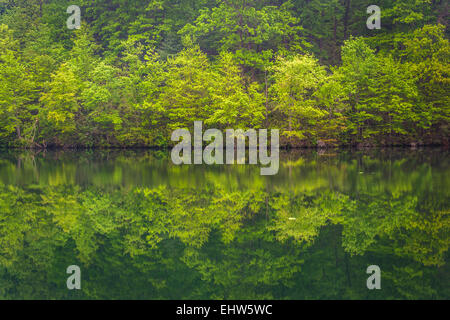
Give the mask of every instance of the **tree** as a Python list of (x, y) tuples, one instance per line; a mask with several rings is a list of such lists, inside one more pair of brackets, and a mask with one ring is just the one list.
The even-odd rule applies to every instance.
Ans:
[(70, 65), (66, 64), (62, 64), (52, 78), (47, 87), (46, 92), (42, 94), (41, 101), (43, 104), (43, 109), (40, 115), (41, 117), (40, 121), (42, 128), (42, 134), (45, 136), (53, 137), (52, 141), (43, 141), (47, 144), (63, 145), (68, 143), (72, 144), (76, 144), (76, 123), (75, 118), (80, 110), (79, 97), (79, 81)]
[(403, 42), (404, 49), (397, 52), (404, 64), (408, 63), (411, 70), (416, 76), (418, 89), (420, 94), (420, 103), (416, 105), (420, 110), (420, 116), (415, 119), (414, 124), (416, 128), (417, 135), (423, 137), (426, 129), (431, 129), (430, 131), (433, 141), (436, 141), (433, 136), (442, 137), (448, 136), (449, 129), (448, 125), (450, 118), (450, 98), (448, 94), (450, 87), (450, 66), (448, 62), (450, 57), (450, 45), (448, 40), (444, 36), (444, 27), (440, 25), (435, 26), (427, 25), (422, 28), (416, 30), (406, 38)]
[(336, 75), (340, 79), (348, 108), (346, 114), (349, 120), (348, 127), (356, 142), (361, 142), (366, 139), (382, 136), (387, 138), (386, 144), (393, 143), (393, 135), (408, 135), (406, 123), (416, 121), (420, 115), (415, 108), (418, 99), (418, 93), (413, 72), (407, 64), (402, 64), (389, 56), (375, 55), (375, 51), (367, 45), (362, 38), (347, 40), (342, 49), (342, 55), (343, 65), (336, 70)]
[(327, 111), (319, 108), (314, 93), (320, 87), (326, 76), (325, 68), (318, 63), (318, 60), (311, 55), (304, 55), (291, 58), (279, 57), (276, 64), (272, 69), (273, 73), (273, 84), (271, 88), (276, 110), (282, 113), (287, 119), (287, 127), (282, 133), (289, 138), (295, 137), (299, 139), (312, 138), (315, 134), (314, 127), (318, 119), (327, 115)]
[(34, 123), (37, 119), (35, 111), (36, 105), (31, 93), (36, 89), (29, 71), (18, 53), (18, 42), (13, 39), (12, 33), (6, 25), (0, 25), (0, 81), (1, 85), (0, 92), (0, 138), (3, 144), (7, 144), (16, 139), (20, 145), (25, 146), (34, 139), (35, 131), (30, 131), (28, 127), (29, 123)]
[(207, 57), (198, 47), (195, 46), (190, 48), (186, 48), (176, 56), (168, 59), (165, 74), (165, 85), (156, 101), (152, 107), (161, 117), (160, 123), (166, 123), (169, 130), (191, 127), (194, 121), (204, 121), (208, 116), (207, 110), (211, 103), (211, 97), (209, 93), (212, 77), (210, 63)]
[(262, 70), (269, 65), (270, 60), (277, 51), (284, 53), (288, 51), (297, 52), (302, 50), (302, 41), (298, 19), (293, 15), (291, 2), (287, 1), (277, 6), (270, 3), (270, 1), (251, 2), (244, 0), (223, 1), (219, 0), (216, 7), (211, 9), (205, 8), (200, 14), (193, 24), (188, 24), (179, 32), (190, 36), (199, 41), (201, 47), (207, 52), (217, 53), (221, 51), (228, 51), (232, 52), (241, 65)]
[(241, 69), (235, 61), (232, 54), (223, 52), (220, 57), (212, 73), (213, 77), (210, 89), (211, 100), (211, 105), (209, 109), (209, 116), (205, 122), (212, 127), (224, 129), (229, 128), (240, 128), (244, 129), (251, 128), (260, 128), (266, 118), (263, 94), (260, 91), (258, 83), (243, 78)]

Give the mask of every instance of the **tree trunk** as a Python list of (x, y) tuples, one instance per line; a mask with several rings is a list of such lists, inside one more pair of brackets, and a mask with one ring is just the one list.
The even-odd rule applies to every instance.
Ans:
[(267, 69), (265, 69), (265, 119), (266, 126), (268, 129), (268, 86), (267, 73)]
[(16, 130), (17, 136), (19, 140), (22, 139), (21, 134), (20, 126), (16, 126)]
[(348, 31), (349, 18), (350, 10), (351, 0), (345, 0), (345, 6), (344, 23), (344, 40), (347, 39), (348, 33), (347, 35)]

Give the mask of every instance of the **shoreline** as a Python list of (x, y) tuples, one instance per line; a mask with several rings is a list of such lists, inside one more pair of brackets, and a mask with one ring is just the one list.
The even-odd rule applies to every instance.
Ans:
[[(288, 146), (280, 146), (279, 150), (285, 151), (298, 150), (363, 150), (386, 149), (412, 149), (410, 150), (427, 148), (444, 149), (449, 149), (449, 145), (443, 144), (411, 145), (403, 144), (405, 145), (366, 145), (362, 146), (352, 145), (330, 146), (321, 147), (317, 146), (294, 146), (296, 147)], [(23, 151), (65, 151), (108, 150), (146, 150), (169, 151), (174, 147), (145, 146), (131, 146), (121, 147), (111, 146), (105, 147), (101, 146), (87, 147), (82, 146), (76, 147), (51, 147), (39, 148), (17, 147), (4, 147), (0, 146), (0, 151), (18, 150)], [(245, 149), (250, 150), (247, 146)]]

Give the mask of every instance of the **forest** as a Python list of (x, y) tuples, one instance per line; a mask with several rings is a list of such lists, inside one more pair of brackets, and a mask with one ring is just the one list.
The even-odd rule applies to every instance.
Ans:
[[(28, 151), (10, 150), (0, 155), (0, 299), (230, 299), (444, 299), (450, 298), (448, 253), (450, 220), (449, 201), (450, 187), (448, 155), (436, 150), (411, 153), (408, 149), (399, 153), (387, 148), (381, 152), (376, 149), (344, 153), (332, 157), (320, 156), (313, 150), (291, 150), (281, 156), (283, 167), (279, 174), (270, 178), (260, 176), (258, 168), (220, 166), (203, 171), (194, 166), (173, 166), (164, 158), (155, 157), (155, 150), (105, 150), (49, 151), (36, 155)], [(374, 262), (382, 268), (382, 290), (367, 290), (365, 269)], [(82, 290), (69, 291), (66, 287), (66, 267), (74, 264), (82, 269)]]
[[(169, 147), (171, 131), (181, 128), (192, 128), (194, 121), (202, 121), (206, 127), (221, 129), (279, 129), (282, 147), (393, 146), (448, 145), (450, 107), (448, 4), (446, 0), (183, 0), (0, 0), (0, 147), (5, 148), (84, 148)], [(81, 29), (67, 29), (67, 9), (71, 4), (81, 7)], [(381, 29), (369, 29), (366, 24), (369, 15), (366, 10), (372, 4), (381, 8)]]

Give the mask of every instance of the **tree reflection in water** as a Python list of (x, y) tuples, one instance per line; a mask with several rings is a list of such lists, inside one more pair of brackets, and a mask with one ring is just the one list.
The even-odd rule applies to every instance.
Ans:
[[(22, 152), (0, 153), (0, 299), (305, 299), (450, 299), (448, 257), (450, 220), (448, 151), (439, 150), (398, 151), (392, 149), (361, 152), (344, 152), (328, 151), (319, 155), (312, 151), (293, 151), (282, 155), (279, 175), (272, 177), (259, 176), (259, 166), (173, 166), (164, 151), (95, 151), (30, 153)], [(66, 267), (75, 264), (80, 265), (82, 272), (82, 291), (69, 291), (66, 287)], [(374, 263), (382, 269), (382, 290), (369, 291), (366, 286), (366, 267)]]

